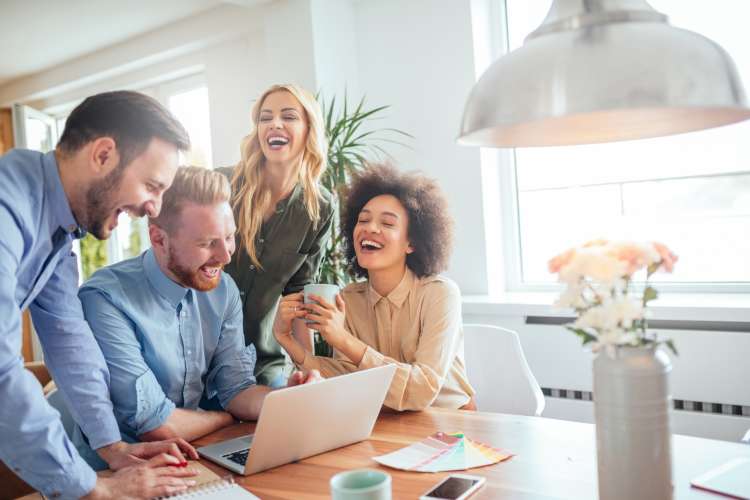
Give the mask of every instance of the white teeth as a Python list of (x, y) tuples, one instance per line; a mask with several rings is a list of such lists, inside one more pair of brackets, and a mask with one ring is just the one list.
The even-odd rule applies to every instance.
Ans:
[(272, 137), (267, 140), (269, 145), (276, 146), (274, 145), (279, 145), (279, 146), (288, 144), (289, 140), (283, 137)]
[(220, 268), (204, 268), (204, 271), (211, 276), (215, 276), (218, 273), (219, 269)]
[(382, 249), (383, 245), (377, 242), (371, 240), (365, 239), (361, 241), (361, 247), (365, 248), (366, 246), (367, 248)]

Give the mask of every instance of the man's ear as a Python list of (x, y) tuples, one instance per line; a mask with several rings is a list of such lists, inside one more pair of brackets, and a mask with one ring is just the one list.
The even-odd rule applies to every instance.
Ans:
[(100, 137), (92, 141), (89, 152), (89, 163), (96, 175), (105, 175), (112, 171), (119, 164), (120, 158), (114, 139), (106, 137)]
[(148, 226), (150, 242), (152, 247), (156, 250), (165, 254), (168, 250), (168, 236), (165, 230), (157, 225), (153, 223), (149, 223)]

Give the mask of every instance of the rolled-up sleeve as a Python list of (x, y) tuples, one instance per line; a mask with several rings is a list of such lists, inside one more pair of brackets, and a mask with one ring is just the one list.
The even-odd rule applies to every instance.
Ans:
[(102, 354), (83, 315), (80, 302), (76, 294), (78, 281), (77, 258), (68, 247), (61, 257), (49, 280), (30, 306), (32, 318), (45, 354), (45, 361), (74, 418), (88, 438), (93, 450), (118, 441), (122, 438), (112, 411), (112, 404), (109, 398), (109, 374)]
[[(31, 373), (24, 369), (19, 354), (21, 346), (21, 312), (15, 300), (15, 293), (17, 285), (16, 275), (23, 248), (23, 239), (14, 221), (5, 208), (0, 205), (0, 225), (3, 229), (3, 237), (0, 241), (0, 352), (0, 434), (0, 460), (32, 486), (47, 495), (65, 498), (77, 498), (88, 494), (95, 486), (96, 476), (92, 469), (83, 461), (66, 435), (58, 414), (45, 400), (39, 384)], [(103, 393), (96, 395), (99, 399), (106, 398), (106, 384)], [(83, 380), (90, 380), (92, 376), (88, 375)], [(76, 403), (82, 404), (76, 397)]]
[(222, 324), (219, 340), (210, 364), (206, 382), (206, 395), (210, 398), (217, 397), (222, 407), (226, 409), (233, 398), (243, 390), (256, 384), (256, 380), (253, 374), (257, 357), (255, 347), (251, 344), (245, 347), (244, 340), (242, 307), (239, 292), (234, 282), (230, 279), (228, 288), (229, 298), (225, 318)]
[(423, 306), (420, 312), (421, 332), (413, 363), (403, 363), (384, 355), (371, 347), (368, 347), (358, 367), (364, 369), (390, 364), (398, 366), (385, 400), (385, 405), (396, 410), (421, 410), (430, 406), (439, 394), (458, 349), (461, 338), (461, 311), (460, 292), (455, 285), (435, 283), (430, 285), (429, 291), (425, 296)]
[(110, 372), (110, 394), (114, 407), (114, 412), (119, 422), (133, 434), (138, 435), (154, 430), (164, 424), (175, 408), (175, 404), (166, 396), (157, 379), (144, 360), (132, 321), (117, 308), (101, 290), (84, 287), (79, 293), (85, 316), (103, 353)]

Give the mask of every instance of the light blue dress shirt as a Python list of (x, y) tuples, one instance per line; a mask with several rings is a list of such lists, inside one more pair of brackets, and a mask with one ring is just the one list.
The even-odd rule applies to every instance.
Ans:
[(125, 441), (135, 441), (139, 435), (153, 430), (164, 424), (175, 408), (198, 409), (201, 401), (215, 398), (223, 409), (241, 391), (256, 383), (253, 373), (256, 356), (254, 346), (244, 346), (242, 308), (238, 289), (231, 277), (222, 272), (220, 284), (211, 291), (203, 292), (184, 287), (174, 282), (161, 271), (151, 248), (140, 256), (100, 269), (81, 288), (79, 292), (85, 315), (104, 354), (111, 375), (110, 392), (116, 417)]
[(120, 435), (108, 395), (109, 374), (101, 352), (84, 318), (76, 292), (78, 283), (77, 259), (72, 252), (72, 241), (83, 234), (73, 215), (62, 186), (54, 154), (15, 149), (0, 158), (0, 437), (0, 459), (32, 486), (50, 497), (76, 498), (86, 494), (95, 486), (96, 474), (81, 458), (66, 435), (57, 412), (46, 403), (39, 384), (32, 374), (24, 369), (21, 357), (21, 313), (28, 307), (45, 353), (45, 361), (74, 418), (95, 448), (119, 441)]

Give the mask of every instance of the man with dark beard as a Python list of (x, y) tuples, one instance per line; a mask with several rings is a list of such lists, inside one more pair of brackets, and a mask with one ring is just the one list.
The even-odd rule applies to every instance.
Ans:
[[(230, 203), (230, 184), (223, 174), (197, 167), (180, 167), (172, 186), (165, 194), (160, 216), (150, 219), (149, 234), (152, 247), (141, 255), (101, 269), (81, 287), (79, 294), (85, 315), (103, 352), (111, 374), (110, 390), (115, 414), (125, 439), (146, 441), (179, 437), (193, 440), (233, 423), (234, 419), (257, 420), (265, 395), (272, 389), (257, 385), (253, 373), (256, 357), (254, 345), (244, 345), (241, 297), (236, 284), (222, 269), (234, 253), (236, 228)], [(288, 385), (311, 382), (320, 378), (315, 371), (304, 375), (299, 372), (293, 373)]]
[[(123, 210), (138, 215), (158, 216), (163, 192), (170, 186), (177, 167), (178, 151), (189, 149), (189, 139), (183, 127), (157, 101), (136, 92), (110, 92), (87, 98), (71, 112), (56, 150), (46, 153), (15, 149), (0, 158), (0, 360), (0, 460), (23, 479), (50, 498), (146, 498), (183, 491), (190, 483), (178, 478), (195, 474), (170, 466), (185, 461), (180, 448), (196, 458), (195, 450), (183, 440), (133, 445), (122, 442), (109, 397), (109, 372), (82, 312), (76, 293), (78, 283), (77, 260), (71, 250), (73, 241), (88, 231), (101, 240), (109, 236)], [(74, 418), (90, 444), (112, 469), (121, 469), (111, 477), (100, 479), (78, 454), (66, 434), (57, 412), (46, 403), (39, 384), (29, 371), (24, 370), (19, 354), (21, 347), (21, 315), (28, 307), (45, 353), (45, 361)]]

